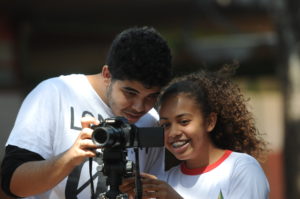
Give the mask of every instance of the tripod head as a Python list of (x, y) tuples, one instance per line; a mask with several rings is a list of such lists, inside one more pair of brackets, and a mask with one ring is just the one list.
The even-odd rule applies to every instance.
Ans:
[(122, 183), (122, 179), (123, 177), (127, 177), (133, 174), (133, 170), (134, 170), (132, 163), (126, 160), (127, 153), (126, 149), (124, 149), (121, 147), (115, 147), (111, 148), (105, 148), (103, 152), (103, 164), (104, 162), (103, 173), (106, 177), (107, 175), (107, 185), (109, 186), (109, 190), (105, 194), (107, 198), (111, 199), (115, 199), (116, 198), (121, 194), (122, 194), (119, 190), (119, 185), (123, 184)]

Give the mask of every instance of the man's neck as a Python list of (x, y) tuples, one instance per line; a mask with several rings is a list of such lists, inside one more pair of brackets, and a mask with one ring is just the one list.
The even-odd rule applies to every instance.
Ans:
[(99, 74), (87, 75), (86, 76), (89, 82), (100, 98), (106, 103), (107, 103), (106, 97), (105, 92), (106, 94), (106, 87), (104, 82), (104, 78), (102, 77), (101, 73), (97, 73)]

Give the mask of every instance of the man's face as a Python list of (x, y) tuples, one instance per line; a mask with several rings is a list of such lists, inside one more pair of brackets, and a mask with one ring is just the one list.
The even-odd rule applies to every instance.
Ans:
[(107, 102), (108, 106), (112, 109), (113, 114), (116, 116), (122, 116), (128, 119), (129, 123), (134, 123), (136, 122), (155, 105), (158, 96), (161, 88), (157, 87), (145, 88), (141, 83), (137, 81), (121, 80), (113, 80), (108, 87), (106, 93)]

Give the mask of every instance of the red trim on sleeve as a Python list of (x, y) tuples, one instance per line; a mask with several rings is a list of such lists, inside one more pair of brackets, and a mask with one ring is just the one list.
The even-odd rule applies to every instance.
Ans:
[(226, 150), (224, 154), (215, 162), (207, 166), (202, 167), (193, 169), (189, 169), (187, 168), (185, 162), (181, 163), (180, 167), (183, 174), (190, 175), (199, 175), (208, 172), (212, 170), (221, 164), (225, 159), (229, 157), (229, 155), (233, 152), (230, 150)]

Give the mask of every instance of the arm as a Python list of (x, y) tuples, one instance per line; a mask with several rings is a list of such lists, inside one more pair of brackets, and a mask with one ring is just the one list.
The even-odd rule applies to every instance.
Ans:
[(10, 192), (17, 196), (26, 197), (31, 195), (35, 195), (46, 191), (52, 188), (56, 185), (63, 179), (78, 165), (83, 162), (85, 158), (90, 157), (94, 157), (95, 153), (92, 149), (96, 147), (90, 139), (93, 130), (89, 128), (90, 124), (99, 124), (94, 118), (83, 118), (81, 123), (83, 128), (81, 132), (73, 145), (70, 149), (63, 153), (51, 159), (46, 160), (34, 161), (30, 161), (20, 165), (13, 173), (10, 182)]

